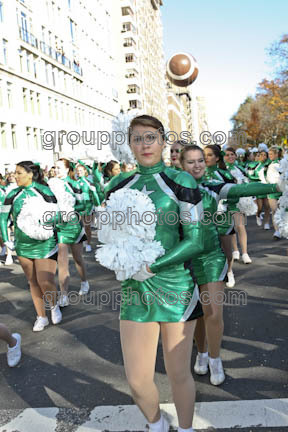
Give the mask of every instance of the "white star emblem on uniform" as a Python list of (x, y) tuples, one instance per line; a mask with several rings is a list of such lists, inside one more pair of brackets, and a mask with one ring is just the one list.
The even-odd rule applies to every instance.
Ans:
[(148, 191), (145, 184), (143, 188), (141, 191), (143, 193), (149, 196), (151, 193), (156, 192), (154, 190), (150, 191), (149, 189)]

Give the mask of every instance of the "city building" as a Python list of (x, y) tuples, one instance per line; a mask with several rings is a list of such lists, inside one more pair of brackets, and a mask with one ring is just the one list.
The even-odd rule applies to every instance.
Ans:
[[(165, 67), (163, 45), (163, 31), (160, 7), (164, 4), (162, 0), (117, 0), (119, 3), (119, 10), (113, 12), (119, 15), (115, 19), (114, 34), (120, 34), (120, 39), (118, 35), (118, 78), (119, 102), (123, 111), (134, 110), (138, 113), (143, 113), (155, 116), (161, 120), (165, 126), (168, 126), (167, 95), (165, 81)], [(113, 37), (116, 41), (117, 36)], [(116, 24), (120, 22), (120, 26)]]
[(0, 134), (1, 162), (11, 163), (34, 158), (43, 164), (52, 165), (54, 160), (65, 151), (83, 153), (86, 147), (83, 143), (83, 132), (87, 131), (84, 137), (85, 143), (93, 142), (91, 131), (111, 131), (111, 120), (120, 112), (115, 71), (116, 67), (114, 52), (112, 30), (112, 9), (114, 2), (99, 0), (0, 0)]
[[(169, 130), (177, 133), (179, 137), (182, 131), (182, 138), (186, 139), (184, 132), (188, 131), (187, 137), (189, 136), (191, 141), (193, 141), (198, 144), (201, 144), (199, 138), (200, 134), (204, 131), (209, 131), (208, 126), (207, 107), (206, 98), (202, 96), (196, 96), (197, 92), (193, 86), (193, 84), (188, 87), (179, 87), (166, 80), (168, 104)], [(171, 139), (172, 141), (172, 134)]]
[[(199, 134), (200, 134), (205, 131), (209, 131), (208, 121), (207, 106), (207, 101), (205, 97), (201, 96), (196, 96), (197, 107), (198, 115), (198, 130)], [(199, 140), (197, 140), (198, 142), (199, 144)]]

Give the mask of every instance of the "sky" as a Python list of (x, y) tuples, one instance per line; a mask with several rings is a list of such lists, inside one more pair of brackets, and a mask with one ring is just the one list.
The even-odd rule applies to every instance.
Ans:
[(200, 1), (190, 0), (164, 0), (161, 10), (162, 15), (165, 59), (166, 61), (175, 53), (182, 51), (191, 53), (196, 59), (199, 66), (199, 73), (197, 79), (191, 86), (196, 95), (207, 97), (207, 106), (209, 131), (213, 133), (220, 130), (226, 133), (233, 128), (230, 119), (247, 96), (256, 94), (257, 86), (264, 78), (271, 79), (275, 76), (275, 65), (267, 53), (267, 49), (284, 34), (288, 32), (288, 0), (204, 0)]

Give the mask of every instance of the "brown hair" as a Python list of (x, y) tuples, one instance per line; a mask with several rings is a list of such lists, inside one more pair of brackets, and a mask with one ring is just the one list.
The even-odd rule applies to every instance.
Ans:
[(88, 172), (86, 168), (82, 164), (78, 163), (77, 164), (75, 168), (77, 169), (78, 167), (82, 167), (84, 171), (84, 176), (87, 177), (88, 176)]
[(210, 149), (211, 149), (214, 154), (217, 159), (218, 157), (218, 161), (217, 163), (220, 169), (225, 170), (227, 170), (227, 168), (223, 159), (223, 156), (221, 148), (217, 145), (215, 144), (211, 144), (204, 147)]
[(181, 145), (183, 147), (189, 145), (189, 142), (182, 140), (178, 140), (174, 142), (171, 146), (172, 147), (174, 145)]
[(71, 179), (75, 180), (75, 176), (73, 164), (67, 159), (65, 158), (61, 158), (57, 161), (61, 161), (63, 162), (65, 167), (68, 169), (69, 169), (68, 174), (69, 175)]
[(225, 149), (225, 153), (228, 151), (232, 152), (236, 157), (237, 155), (235, 149), (233, 147), (229, 147)]
[(270, 147), (268, 151), (273, 151), (274, 154), (277, 154), (278, 157), (279, 153), (279, 149), (276, 147), (271, 147), (271, 149)]
[(108, 162), (104, 169), (104, 172), (103, 173), (105, 177), (109, 177), (109, 179), (112, 175), (112, 171), (115, 165), (120, 164), (116, 161), (112, 160), (113, 161)]
[(130, 136), (131, 138), (133, 128), (138, 125), (139, 126), (145, 126), (155, 128), (160, 134), (164, 142), (165, 140), (165, 132), (164, 127), (160, 120), (152, 116), (148, 115), (142, 115), (134, 118), (131, 122), (128, 129), (129, 137), (129, 145), (130, 143)]
[(191, 145), (185, 145), (181, 151), (180, 156), (180, 162), (183, 167), (183, 165), (186, 153), (190, 151), (200, 151), (204, 158), (204, 152), (202, 148), (197, 145), (193, 144), (189, 144)]

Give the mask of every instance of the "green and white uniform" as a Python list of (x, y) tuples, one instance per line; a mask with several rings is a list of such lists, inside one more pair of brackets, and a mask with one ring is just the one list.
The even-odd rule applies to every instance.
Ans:
[(97, 193), (100, 201), (101, 204), (105, 198), (105, 192), (104, 194), (105, 184), (105, 180), (102, 172), (99, 171), (98, 167), (98, 163), (94, 161), (93, 163), (92, 170), (93, 179), (93, 183), (96, 188)]
[(87, 177), (83, 176), (78, 179), (77, 182), (81, 189), (83, 194), (83, 198), (85, 206), (85, 211), (84, 209), (83, 214), (87, 215), (91, 215), (94, 206), (99, 206), (100, 204), (100, 200), (97, 193), (96, 188), (91, 181), (88, 180)]
[(277, 190), (275, 184), (267, 185), (259, 183), (250, 183), (240, 184), (226, 183), (215, 181), (206, 181), (202, 178), (197, 181), (201, 193), (205, 217), (202, 220), (202, 225), (204, 232), (204, 250), (192, 259), (192, 265), (194, 274), (197, 280), (198, 285), (221, 281), (225, 278), (228, 268), (226, 258), (221, 248), (218, 231), (222, 223), (226, 225), (226, 213), (221, 213), (217, 212), (218, 204), (220, 200), (235, 200), (244, 197), (252, 196), (265, 193), (273, 193)]
[[(246, 171), (248, 177), (250, 181), (255, 182), (260, 182), (261, 180), (259, 176), (260, 176), (260, 171), (265, 170), (267, 166), (268, 166), (270, 161), (267, 164), (267, 161), (263, 162), (252, 162), (252, 161), (247, 164)], [(260, 198), (259, 199), (267, 198), (267, 195), (261, 195), (256, 198)]]
[[(234, 221), (231, 215), (234, 211), (239, 211), (237, 208), (238, 199), (222, 200), (218, 210), (225, 213), (225, 217), (223, 216), (223, 223), (217, 227), (218, 229), (219, 235), (230, 235), (234, 234)], [(222, 183), (235, 184), (235, 179), (228, 170), (221, 169), (216, 165), (210, 167), (206, 167), (205, 173), (203, 178), (205, 182), (210, 182), (219, 181)]]
[(12, 215), (14, 225), (15, 249), (18, 256), (33, 259), (45, 259), (43, 258), (57, 259), (57, 253), (58, 249), (57, 242), (57, 237), (55, 231), (53, 236), (46, 240), (38, 240), (30, 237), (21, 230), (18, 225), (17, 220), (26, 199), (30, 197), (37, 197), (42, 199), (47, 205), (47, 211), (55, 212), (57, 206), (57, 202), (56, 198), (49, 187), (33, 181), (28, 187), (18, 187), (11, 190), (7, 195), (1, 208), (0, 220), (0, 224), (2, 236), (4, 242), (8, 241), (8, 233), (7, 229), (9, 216)]
[(57, 229), (58, 243), (69, 244), (77, 244), (82, 242), (86, 240), (85, 231), (79, 216), (85, 209), (85, 204), (83, 198), (83, 194), (81, 189), (76, 181), (67, 176), (65, 179), (61, 179), (64, 183), (65, 187), (65, 191), (73, 195), (76, 200), (74, 208), (75, 214), (70, 216), (68, 222), (60, 221), (57, 225)]
[[(191, 175), (183, 171), (179, 172), (166, 166), (162, 161), (152, 167), (144, 167), (139, 165), (136, 170), (128, 173), (122, 173), (112, 179), (106, 189), (106, 200), (110, 194), (122, 188), (136, 189), (148, 195), (155, 205), (157, 217), (155, 240), (160, 241), (166, 253), (155, 261), (149, 268), (156, 275), (142, 282), (131, 279), (122, 282), (122, 299), (120, 319), (141, 322), (177, 322), (191, 320), (203, 315), (199, 299), (199, 293), (197, 285), (195, 285), (188, 269), (184, 269), (184, 263), (201, 253), (203, 249), (203, 231), (200, 220), (203, 210), (201, 195), (196, 182)], [(152, 305), (150, 299), (154, 300)]]
[[(280, 174), (278, 170), (280, 164), (279, 163), (279, 159), (275, 159), (277, 160), (270, 161), (269, 165), (266, 164), (259, 172), (259, 177), (262, 183), (266, 184), (270, 184), (277, 183), (280, 177)], [(270, 194), (266, 197), (268, 198), (273, 199), (279, 199), (281, 195), (281, 193), (276, 193), (274, 194)]]
[(1, 206), (4, 202), (6, 194), (5, 189), (5, 187), (1, 185), (0, 186), (0, 204)]

